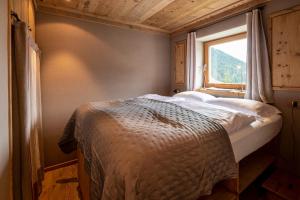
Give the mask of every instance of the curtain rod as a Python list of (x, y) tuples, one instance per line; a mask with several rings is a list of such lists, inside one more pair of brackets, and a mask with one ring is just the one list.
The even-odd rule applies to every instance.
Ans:
[(11, 11), (11, 16), (15, 18), (17, 21), (21, 21), (17, 13), (13, 11)]
[(263, 10), (265, 6), (265, 4), (261, 4), (250, 8), (234, 14), (223, 18), (207, 24), (199, 27), (196, 27), (192, 29), (189, 32), (188, 30), (188, 34), (190, 32), (195, 32), (203, 28), (209, 27), (209, 26), (220, 23), (227, 20), (235, 17), (241, 15), (246, 14), (246, 13), (251, 11), (255, 9), (259, 9)]
[[(21, 20), (16, 12), (11, 10), (11, 11), (10, 15), (15, 18), (15, 19), (17, 22), (21, 22)], [(33, 30), (31, 28), (28, 24), (27, 27), (28, 25), (28, 30), (31, 31)]]

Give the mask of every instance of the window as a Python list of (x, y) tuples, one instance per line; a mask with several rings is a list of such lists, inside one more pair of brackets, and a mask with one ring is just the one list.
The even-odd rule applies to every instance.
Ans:
[(233, 89), (245, 89), (246, 79), (246, 64), (247, 44), (246, 33), (243, 33), (235, 35), (215, 40), (206, 42), (204, 44), (204, 61), (206, 65), (204, 73), (204, 79), (205, 87), (213, 87)]

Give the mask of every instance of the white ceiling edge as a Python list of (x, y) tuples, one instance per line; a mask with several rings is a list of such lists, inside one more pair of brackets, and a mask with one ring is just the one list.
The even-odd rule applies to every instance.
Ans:
[(242, 33), (247, 31), (247, 26), (245, 25), (237, 27), (230, 29), (228, 29), (228, 30), (216, 33), (201, 37), (196, 39), (199, 42), (205, 42), (221, 38), (237, 34)]

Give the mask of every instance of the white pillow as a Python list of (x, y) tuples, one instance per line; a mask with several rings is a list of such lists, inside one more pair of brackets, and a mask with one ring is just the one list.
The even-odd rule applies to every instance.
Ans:
[(216, 99), (216, 97), (212, 96), (212, 95), (200, 92), (194, 91), (184, 91), (186, 92), (182, 92), (174, 95), (174, 97), (179, 97), (183, 98), (187, 100), (191, 100), (205, 102), (208, 100), (212, 99)]
[(216, 99), (211, 99), (206, 101), (206, 103), (217, 105), (225, 107), (239, 111), (250, 115), (264, 117), (269, 117), (275, 114), (280, 114), (281, 112), (275, 107), (258, 101), (246, 99), (230, 98), (214, 98)]

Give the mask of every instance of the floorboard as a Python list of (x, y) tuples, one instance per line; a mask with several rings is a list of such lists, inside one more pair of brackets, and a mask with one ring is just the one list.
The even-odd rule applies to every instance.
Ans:
[[(43, 190), (40, 196), (39, 200), (80, 200), (80, 196), (78, 190), (77, 164), (76, 164), (45, 172), (45, 178), (43, 182)], [(254, 183), (250, 185), (252, 186), (241, 195), (240, 200), (264, 200), (263, 195), (259, 192), (261, 183)], [(220, 200), (224, 200), (222, 197)], [(230, 197), (225, 199), (231, 199)]]
[(78, 164), (73, 164), (75, 165), (72, 165), (53, 170), (45, 172), (45, 177), (43, 183), (43, 189), (41, 194), (39, 198), (39, 200), (80, 200), (78, 190), (77, 166), (77, 165)]

